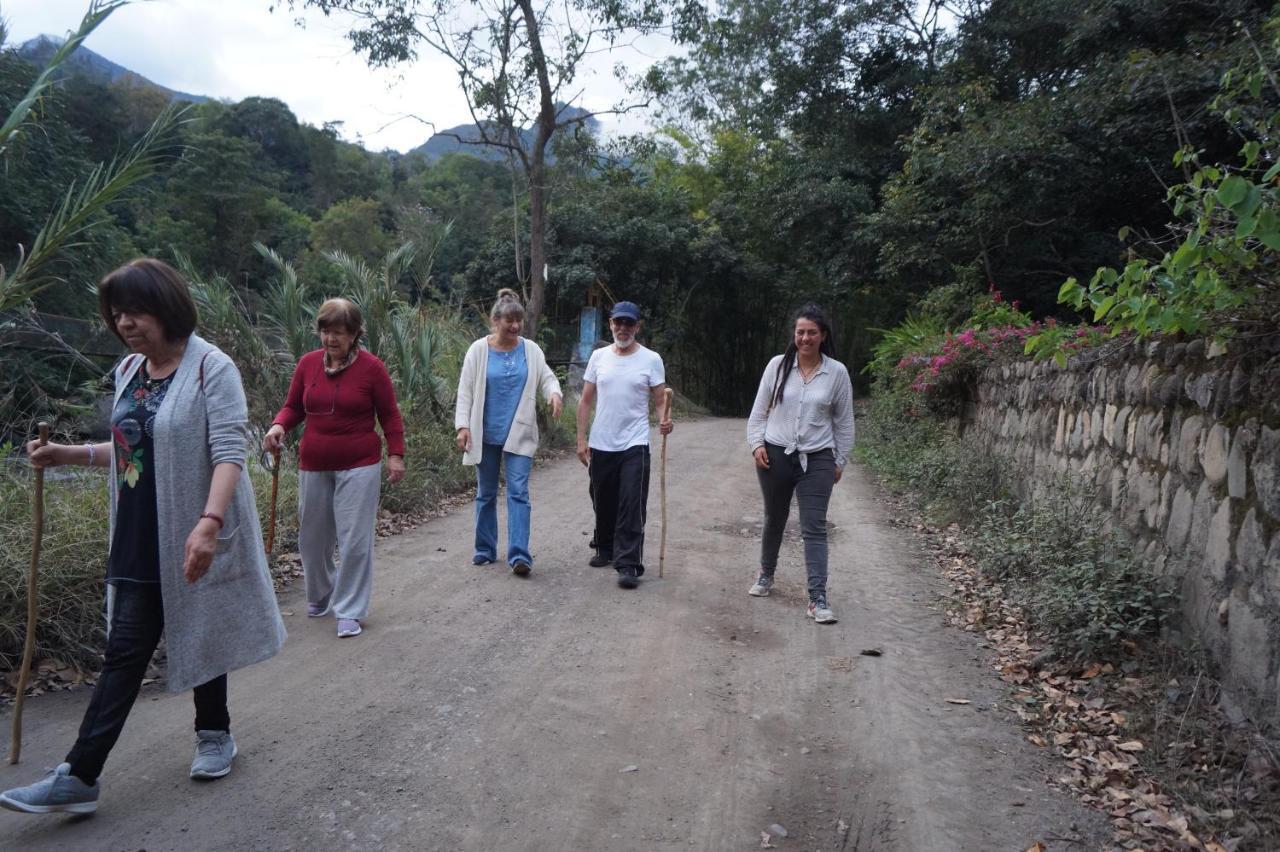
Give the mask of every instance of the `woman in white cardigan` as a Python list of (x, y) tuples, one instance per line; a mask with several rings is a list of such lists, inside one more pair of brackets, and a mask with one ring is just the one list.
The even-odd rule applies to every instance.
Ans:
[(515, 291), (501, 288), (490, 313), (491, 333), (473, 343), (465, 356), (459, 382), (455, 418), (458, 448), (463, 452), (463, 464), (477, 466), (476, 524), (473, 564), (486, 566), (497, 559), (497, 500), (499, 468), (506, 469), (508, 533), (507, 561), (516, 576), (528, 576), (534, 562), (529, 550), (530, 512), (528, 480), (537, 446), (536, 399), (538, 391), (551, 403), (553, 417), (560, 418), (563, 401), (561, 388), (540, 347), (533, 341), (520, 337), (524, 316), (524, 307)]

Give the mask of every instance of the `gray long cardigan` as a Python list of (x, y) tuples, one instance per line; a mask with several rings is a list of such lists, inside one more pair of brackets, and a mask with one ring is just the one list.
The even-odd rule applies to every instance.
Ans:
[[(154, 421), (154, 436), (160, 572), (168, 663), (167, 688), (171, 693), (187, 690), (226, 672), (270, 658), (282, 647), (286, 635), (268, 571), (253, 491), (246, 468), (246, 448), (249, 437), (247, 405), (238, 370), (230, 358), (208, 342), (193, 334)], [(212, 565), (202, 580), (188, 585), (183, 576), (185, 542), (205, 508), (215, 464), (233, 462), (241, 467), (240, 479), (226, 512)], [(116, 403), (145, 359), (127, 356), (115, 371)], [(116, 523), (116, 480), (114, 469), (109, 479), (112, 534)]]

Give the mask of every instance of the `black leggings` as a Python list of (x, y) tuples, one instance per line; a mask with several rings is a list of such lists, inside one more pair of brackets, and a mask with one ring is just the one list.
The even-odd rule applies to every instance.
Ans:
[[(109, 630), (104, 662), (82, 722), (76, 742), (66, 758), (73, 775), (90, 784), (95, 782), (120, 734), (143, 681), (148, 665), (162, 635), (164, 624), (163, 602), (159, 583), (126, 582), (114, 584), (109, 615)], [(223, 674), (194, 689), (195, 730), (229, 730), (229, 716), (227, 708), (227, 676)]]

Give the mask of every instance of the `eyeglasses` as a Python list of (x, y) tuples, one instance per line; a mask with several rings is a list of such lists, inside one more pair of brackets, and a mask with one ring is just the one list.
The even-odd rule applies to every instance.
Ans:
[(622, 327), (629, 327), (634, 326), (638, 323), (636, 320), (626, 317), (616, 317), (611, 318), (611, 322), (616, 325)]
[(340, 382), (335, 383), (332, 395), (329, 400), (330, 405), (327, 411), (323, 409), (323, 404), (320, 405), (321, 410), (312, 410), (311, 402), (316, 395), (316, 390), (317, 382), (313, 381), (308, 387), (303, 397), (304, 409), (304, 413), (308, 416), (318, 416), (333, 415), (336, 411), (336, 402), (340, 389)]

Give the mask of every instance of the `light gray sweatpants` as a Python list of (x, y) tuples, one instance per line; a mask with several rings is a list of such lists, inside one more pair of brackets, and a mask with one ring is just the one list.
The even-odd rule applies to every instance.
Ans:
[[(343, 471), (299, 471), (299, 549), (303, 564), (307, 602), (327, 605), (337, 618), (362, 619), (367, 616), (373, 577), (373, 556), (376, 514), (380, 490), (380, 463)], [(338, 554), (338, 564), (334, 559), (335, 546)]]

